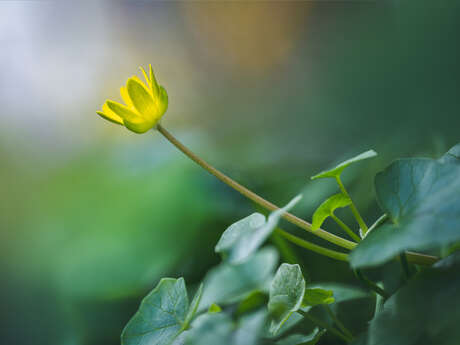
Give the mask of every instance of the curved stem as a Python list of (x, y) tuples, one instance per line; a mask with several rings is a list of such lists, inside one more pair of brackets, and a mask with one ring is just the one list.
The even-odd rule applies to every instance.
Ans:
[[(168, 132), (165, 128), (158, 124), (157, 127), (158, 131), (175, 146), (196, 163), (223, 182), (259, 205), (271, 211), (279, 210), (279, 207), (256, 194), (224, 174), (197, 156), (176, 139), (172, 134)], [(315, 235), (337, 245), (347, 249), (351, 249), (355, 247), (356, 243), (347, 240), (321, 229), (315, 230), (311, 230), (311, 224), (287, 212), (282, 215), (286, 220)]]
[(329, 331), (338, 337), (347, 342), (349, 342), (353, 339), (343, 334), (325, 322), (301, 310), (298, 310), (298, 314), (299, 313), (303, 316), (308, 319), (316, 325)]
[(335, 216), (332, 212), (331, 217), (347, 234), (353, 239), (357, 242), (361, 242), (361, 238), (356, 234), (343, 222), (336, 216)]
[[(279, 207), (266, 200), (230, 178), (213, 167), (196, 155), (182, 144), (175, 137), (159, 124), (158, 124), (156, 128), (162, 135), (182, 152), (196, 163), (220, 180), (254, 202), (268, 210), (273, 211), (279, 209)], [(311, 224), (300, 218), (287, 212), (283, 216), (283, 218), (295, 225), (329, 242), (350, 250), (354, 248), (357, 244), (330, 233), (322, 229), (314, 230), (311, 229)], [(406, 252), (407, 258), (412, 263), (423, 265), (431, 265), (440, 259), (433, 256), (411, 252)]]
[(317, 253), (337, 260), (344, 261), (348, 261), (348, 254), (340, 252), (325, 248), (307, 241), (302, 239), (283, 230), (279, 228), (274, 229), (274, 233), (279, 235), (291, 242), (299, 246)]

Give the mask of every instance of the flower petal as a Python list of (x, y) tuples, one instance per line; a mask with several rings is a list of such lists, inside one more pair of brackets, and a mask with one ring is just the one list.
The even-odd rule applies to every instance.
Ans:
[(144, 118), (134, 111), (123, 105), (114, 101), (108, 100), (107, 104), (110, 109), (122, 118), (125, 126), (132, 131), (138, 133), (143, 133), (154, 127), (154, 121)]
[(120, 89), (120, 93), (122, 98), (126, 105), (130, 108), (134, 107), (132, 102), (127, 91), (126, 87), (123, 87), (123, 85)]
[(123, 125), (123, 119), (112, 111), (107, 105), (107, 103), (104, 103), (102, 107), (102, 111), (97, 111), (96, 113), (105, 119), (111, 122), (118, 124)]
[(141, 115), (147, 119), (153, 119), (158, 112), (158, 108), (155, 103), (150, 92), (146, 89), (145, 85), (139, 82), (135, 78), (130, 78), (127, 83), (127, 91), (132, 102), (135, 108)]
[(149, 74), (150, 86), (152, 90), (153, 97), (155, 98), (159, 96), (159, 95), (160, 88), (157, 82), (154, 74), (153, 69), (151, 64), (149, 64)]
[(160, 86), (159, 99), (159, 117), (160, 117), (166, 112), (168, 105), (168, 95), (164, 87), (162, 86)]

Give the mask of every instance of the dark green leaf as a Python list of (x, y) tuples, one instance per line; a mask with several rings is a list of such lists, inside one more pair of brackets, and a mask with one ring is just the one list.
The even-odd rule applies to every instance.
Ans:
[(246, 261), (242, 263), (234, 265), (224, 262), (209, 271), (204, 281), (204, 290), (202, 299), (200, 305), (200, 310), (209, 308), (213, 303), (222, 304), (227, 304), (241, 301), (255, 291), (267, 291), (275, 269), (278, 259), (278, 255), (275, 249), (271, 247), (267, 247), (262, 249), (253, 255)]
[(151, 344), (166, 345), (171, 344), (183, 329), (184, 324), (188, 309), (189, 309), (187, 292), (183, 278), (176, 279), (168, 278), (163, 278), (159, 283), (143, 300), (139, 309), (123, 330), (121, 337), (121, 343), (124, 345), (146, 345)]
[(274, 334), (276, 334), (284, 323), (290, 317), (292, 313), (298, 310), (301, 306), (305, 290), (305, 281), (299, 265), (292, 265), (284, 263), (279, 268), (273, 280), (271, 285), (268, 305), (268, 309), (273, 319), (270, 326), (270, 331)]
[(428, 268), (419, 274), (405, 286), (398, 291), (385, 303), (383, 311), (377, 314), (370, 324), (368, 339), (368, 345), (414, 345), (418, 344), (431, 345), (457, 345), (460, 338), (460, 287), (460, 256), (448, 258), (436, 264), (437, 267)]
[(266, 220), (263, 214), (255, 213), (231, 225), (222, 235), (215, 248), (215, 252), (222, 253), (226, 260), (231, 263), (239, 263), (245, 260), (259, 248), (271, 234), (276, 227), (282, 215), (293, 207), (302, 197), (299, 195), (290, 201), (286, 206), (271, 213)]
[(388, 214), (393, 224), (386, 224), (371, 232), (356, 248), (350, 255), (350, 262), (353, 267), (373, 266), (385, 262), (405, 250), (419, 250), (434, 249), (460, 241), (460, 176), (460, 165), (452, 163), (441, 163), (437, 160), (416, 158), (398, 160), (376, 176), (375, 182), (377, 197), (380, 204), (385, 213)]
[(377, 153), (373, 150), (369, 150), (365, 152), (358, 155), (339, 164), (333, 168), (328, 170), (323, 171), (316, 175), (312, 177), (310, 178), (312, 179), (325, 178), (334, 178), (340, 175), (345, 168), (354, 163), (367, 159), (377, 156)]
[(317, 343), (321, 337), (326, 331), (327, 330), (321, 330), (321, 331), (317, 328), (315, 328), (311, 333), (307, 335), (297, 334), (293, 334), (276, 342), (276, 345), (313, 345)]
[(348, 206), (351, 204), (351, 199), (347, 196), (343, 194), (339, 193), (332, 196), (325, 200), (316, 210), (313, 215), (312, 230), (316, 230), (320, 228), (322, 224), (327, 217), (331, 216), (336, 209)]

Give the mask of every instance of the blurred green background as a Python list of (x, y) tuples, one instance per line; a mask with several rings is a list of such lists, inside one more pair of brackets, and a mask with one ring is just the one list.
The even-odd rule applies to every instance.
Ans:
[[(253, 205), (193, 164), (156, 133), (137, 135), (103, 120), (95, 114), (107, 97), (118, 99), (119, 88), (139, 67), (152, 63), (159, 81), (166, 87), (171, 102), (162, 123), (190, 148), (231, 176), (276, 204), (283, 204), (300, 191), (305, 197), (294, 213), (309, 220), (315, 207), (337, 187), (325, 181), (309, 182), (309, 175), (371, 147), (380, 153), (379, 157), (347, 172), (343, 177), (369, 224), (381, 214), (374, 200), (373, 176), (396, 157), (420, 155), (437, 156), (460, 140), (460, 50), (459, 46), (460, 16), (458, 2), (419, 1), (410, 5), (395, 1), (233, 2), (90, 2), (0, 1), (0, 264), (0, 337), (3, 344), (117, 344), (122, 329), (147, 291), (163, 276), (184, 276), (189, 286), (199, 283), (208, 268), (220, 260), (212, 250), (221, 232), (230, 224), (254, 211)], [(312, 281), (356, 282), (344, 264), (291, 247)], [(282, 224), (303, 237), (310, 235)], [(332, 223), (326, 222), (327, 229), (338, 231)], [(340, 214), (352, 225), (347, 212)], [(373, 273), (380, 279), (386, 272)]]

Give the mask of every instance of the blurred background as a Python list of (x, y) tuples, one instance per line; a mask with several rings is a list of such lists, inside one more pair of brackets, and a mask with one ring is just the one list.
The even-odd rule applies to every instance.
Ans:
[[(419, 1), (415, 4), (384, 0), (370, 1), (240, 2), (106, 2), (0, 1), (0, 337), (3, 344), (118, 344), (121, 330), (137, 308), (142, 297), (164, 276), (184, 276), (189, 286), (199, 283), (208, 269), (220, 260), (212, 248), (227, 226), (254, 211), (252, 204), (193, 164), (154, 131), (140, 136), (96, 116), (106, 98), (119, 99), (119, 87), (142, 66), (153, 65), (158, 80), (167, 88), (170, 104), (162, 124), (202, 157), (274, 203), (284, 204), (300, 191), (305, 197), (293, 212), (308, 219), (323, 199), (337, 191), (328, 181), (309, 181), (310, 175), (372, 147), (380, 156), (344, 173), (345, 182), (369, 224), (381, 214), (374, 199), (373, 176), (398, 156), (438, 156), (460, 140), (460, 47), (460, 11), (456, 2)], [(291, 247), (282, 251), (282, 261), (297, 257), (312, 282), (333, 281), (356, 282), (345, 264)], [(316, 242), (312, 237), (283, 223), (284, 227)], [(345, 211), (339, 214), (351, 225), (353, 219)], [(333, 223), (326, 222), (325, 228), (338, 232)], [(370, 273), (385, 280), (385, 271)]]

